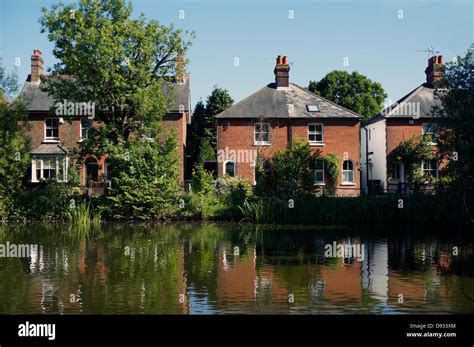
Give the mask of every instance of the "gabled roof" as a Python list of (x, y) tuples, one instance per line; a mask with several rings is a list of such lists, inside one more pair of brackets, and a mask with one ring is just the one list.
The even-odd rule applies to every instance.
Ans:
[[(361, 118), (360, 115), (334, 103), (322, 97), (318, 96), (299, 86), (291, 82), (288, 88), (276, 88), (275, 83), (271, 83), (232, 106), (226, 110), (216, 115), (215, 118), (314, 118)], [(310, 112), (307, 106), (317, 106), (320, 111), (314, 112)]]
[[(25, 102), (28, 111), (36, 111), (45, 112), (51, 110), (56, 101), (54, 97), (48, 93), (43, 91), (39, 82), (32, 82), (29, 75), (19, 95)], [(184, 107), (183, 111), (188, 112), (190, 109), (190, 99), (189, 78), (183, 83), (178, 84), (174, 83), (169, 85), (171, 85), (176, 96), (175, 102), (171, 106), (169, 112), (180, 112), (180, 104)], [(165, 84), (163, 84), (162, 90), (165, 95), (169, 95), (170, 91), (169, 87)], [(74, 78), (72, 77), (63, 77), (61, 78)]]
[(412, 105), (416, 105), (417, 109), (419, 104), (419, 112), (420, 110), (419, 118), (433, 118), (431, 111), (434, 106), (441, 107), (441, 103), (440, 96), (443, 90), (432, 88), (426, 84), (422, 84), (391, 105), (382, 110), (379, 114), (370, 119), (367, 124), (371, 124), (384, 119), (391, 118), (397, 118), (410, 119), (417, 115), (405, 111), (413, 109)]

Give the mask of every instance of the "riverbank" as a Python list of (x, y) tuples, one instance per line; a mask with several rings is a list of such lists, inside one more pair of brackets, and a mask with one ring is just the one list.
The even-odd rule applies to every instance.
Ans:
[(417, 225), (473, 225), (473, 219), (470, 214), (472, 202), (467, 201), (462, 195), (451, 193), (425, 194), (416, 194), (408, 196), (387, 195), (350, 197), (328, 197), (302, 196), (293, 198), (245, 196), (241, 199), (230, 198), (226, 195), (200, 195), (191, 193), (177, 197), (175, 202), (169, 201), (166, 205), (168, 207), (162, 218), (117, 218), (103, 209), (105, 201), (103, 197), (90, 199), (82, 197), (71, 198), (69, 205), (57, 206), (53, 209), (57, 213), (53, 216), (48, 214), (46, 219), (37, 218), (42, 214), (33, 213), (34, 218), (13, 219), (9, 222), (45, 221), (53, 223), (71, 222), (86, 227), (109, 221), (136, 222), (173, 221), (235, 221), (243, 223), (282, 225), (312, 225), (355, 226), (404, 224)]

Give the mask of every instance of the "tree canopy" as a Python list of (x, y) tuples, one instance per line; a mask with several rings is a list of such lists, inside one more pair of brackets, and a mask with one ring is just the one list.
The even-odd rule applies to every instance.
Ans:
[(433, 112), (437, 120), (440, 131), (438, 141), (441, 159), (448, 159), (448, 165), (445, 173), (453, 178), (454, 182), (463, 184), (467, 183), (471, 184), (474, 173), (474, 143), (473, 139), (474, 127), (474, 46), (473, 44), (463, 57), (457, 57), (457, 60), (446, 64), (442, 80), (438, 86), (444, 88), (445, 92), (441, 92), (441, 100), (442, 106), (434, 109)]
[(196, 104), (193, 114), (192, 121), (188, 135), (188, 146), (192, 161), (192, 166), (197, 162), (202, 164), (203, 161), (208, 160), (215, 160), (216, 156), (216, 149), (217, 143), (215, 121), (214, 116), (230, 107), (234, 102), (228, 90), (215, 86), (210, 95), (207, 97), (206, 104), (200, 101)]
[(66, 99), (73, 102), (95, 102), (95, 120), (104, 125), (89, 134), (89, 139), (83, 147), (98, 154), (109, 152), (111, 147), (121, 146), (134, 134), (159, 129), (162, 117), (167, 111), (171, 101), (163, 92), (163, 84), (175, 76), (181, 62), (190, 45), (190, 40), (195, 34), (175, 29), (173, 25), (165, 26), (154, 20), (147, 20), (142, 13), (137, 19), (132, 18), (132, 4), (124, 0), (80, 0), (78, 4), (54, 4), (50, 10), (43, 8), (43, 14), (40, 20), (43, 32), (47, 32), (49, 40), (54, 43), (53, 55), (60, 61), (52, 69), (52, 76), (71, 76), (75, 78), (45, 78), (44, 88), (59, 100)]
[(386, 94), (380, 83), (371, 80), (365, 76), (357, 72), (350, 73), (346, 71), (338, 71), (336, 70), (329, 73), (322, 79), (318, 82), (310, 80), (308, 88), (310, 91), (342, 106), (347, 108), (362, 115), (364, 120), (367, 120), (381, 111)]

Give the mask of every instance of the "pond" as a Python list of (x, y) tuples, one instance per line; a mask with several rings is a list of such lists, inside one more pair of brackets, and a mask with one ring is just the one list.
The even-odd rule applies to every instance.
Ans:
[[(408, 228), (337, 228), (325, 227), (297, 228), (225, 223), (183, 223), (137, 224), (113, 223), (90, 229), (65, 225), (31, 224), (0, 227), (0, 314), (317, 314), (345, 314), (474, 313), (474, 242), (472, 233), (464, 229)], [(27, 246), (25, 255), (19, 252), (22, 245)]]

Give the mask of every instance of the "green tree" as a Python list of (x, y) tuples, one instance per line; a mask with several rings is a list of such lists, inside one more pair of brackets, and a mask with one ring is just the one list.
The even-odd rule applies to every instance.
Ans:
[(159, 141), (147, 139), (137, 139), (133, 141), (128, 141), (124, 147), (120, 147), (110, 154), (111, 187), (104, 198), (102, 209), (107, 218), (133, 220), (159, 219), (171, 216), (175, 213), (178, 206), (176, 199), (179, 189), (178, 180), (179, 176), (177, 164), (178, 159), (176, 149), (176, 136), (171, 136), (165, 141)]
[(188, 128), (187, 137), (187, 148), (186, 153), (190, 158), (189, 165), (191, 168), (195, 166), (194, 165), (199, 154), (200, 143), (202, 138), (204, 138), (205, 130), (206, 112), (205, 105), (201, 99), (195, 106), (192, 117), (192, 121)]
[(259, 193), (281, 196), (284, 197), (310, 193), (313, 191), (315, 178), (314, 173), (314, 168), (315, 160), (319, 158), (321, 153), (319, 150), (313, 151), (306, 140), (299, 139), (295, 139), (287, 149), (276, 153), (269, 164), (267, 169), (262, 168), (258, 168), (260, 178), (256, 181)]
[(201, 100), (196, 106), (193, 115), (192, 122), (188, 136), (189, 141), (188, 146), (191, 150), (190, 154), (192, 163), (200, 165), (207, 160), (216, 160), (216, 149), (217, 145), (215, 121), (214, 116), (230, 107), (234, 101), (230, 95), (228, 90), (215, 86), (211, 93), (207, 98), (205, 107)]
[(14, 218), (19, 216), (18, 196), (23, 192), (25, 188), (23, 180), (29, 164), (29, 141), (27, 134), (26, 110), (23, 104), (18, 100), (10, 102), (7, 97), (13, 95), (18, 91), (18, 86), (16, 74), (8, 74), (2, 65), (0, 65), (0, 219)]
[(356, 72), (338, 71), (336, 70), (329, 73), (322, 79), (318, 82), (314, 81), (310, 81), (308, 88), (310, 91), (342, 106), (362, 115), (364, 120), (367, 120), (381, 111), (386, 94), (380, 83), (374, 82), (365, 76)]
[(73, 102), (95, 102), (95, 118), (102, 126), (91, 131), (88, 140), (83, 143), (84, 153), (101, 155), (110, 152), (113, 147), (124, 146), (130, 137), (136, 134), (148, 134), (159, 130), (162, 118), (167, 111), (171, 101), (163, 92), (163, 88), (172, 88), (168, 76), (176, 75), (179, 63), (190, 45), (190, 41), (183, 37), (194, 34), (175, 29), (172, 25), (166, 26), (154, 20), (147, 20), (143, 14), (133, 20), (131, 3), (124, 0), (80, 0), (78, 4), (54, 4), (50, 10), (43, 8), (43, 15), (40, 20), (43, 32), (47, 32), (49, 40), (55, 43), (53, 53), (59, 61), (53, 68), (52, 75), (73, 75), (75, 78), (45, 78), (44, 89), (54, 95), (57, 100), (66, 99)]
[(440, 82), (440, 86), (446, 88), (446, 92), (441, 94), (441, 98), (442, 106), (434, 109), (433, 112), (437, 120), (439, 130), (438, 146), (440, 155), (440, 159), (445, 159), (448, 163), (444, 173), (452, 179), (454, 183), (461, 186), (470, 185), (474, 176), (474, 143), (473, 139), (474, 127), (474, 45), (473, 44), (464, 57), (458, 57), (456, 62), (449, 62), (445, 67), (443, 78)]

